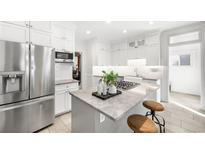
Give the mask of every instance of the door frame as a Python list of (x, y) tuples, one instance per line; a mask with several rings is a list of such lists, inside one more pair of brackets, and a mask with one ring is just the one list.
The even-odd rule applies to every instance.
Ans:
[[(201, 108), (205, 110), (205, 66), (205, 22), (198, 22), (196, 23), (185, 26), (180, 27), (165, 31), (162, 32), (160, 38), (160, 65), (166, 66), (165, 67), (165, 71), (161, 80), (160, 89), (161, 87), (161, 101), (168, 102), (169, 102), (169, 48), (170, 46), (169, 41), (169, 37), (174, 35), (178, 35), (192, 32), (197, 31), (199, 31), (199, 40), (195, 41), (190, 41), (182, 44), (185, 44), (196, 43), (196, 42), (201, 44), (201, 106), (202, 104)], [(182, 43), (178, 43), (177, 45), (178, 45)]]

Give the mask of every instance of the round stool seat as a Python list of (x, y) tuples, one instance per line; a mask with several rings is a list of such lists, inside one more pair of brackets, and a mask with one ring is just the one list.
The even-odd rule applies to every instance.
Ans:
[(155, 101), (149, 100), (143, 102), (143, 106), (151, 110), (152, 111), (164, 111), (164, 109), (163, 105), (162, 105), (159, 103)]
[(140, 115), (136, 114), (134, 115), (132, 115), (128, 117), (127, 121), (128, 125), (134, 132), (143, 133), (156, 133), (158, 131), (156, 126), (154, 122), (150, 119), (145, 116)]

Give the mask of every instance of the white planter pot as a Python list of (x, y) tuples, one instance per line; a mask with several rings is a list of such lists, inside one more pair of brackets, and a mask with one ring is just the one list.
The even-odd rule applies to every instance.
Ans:
[(117, 93), (117, 89), (116, 86), (112, 85), (109, 87), (109, 93), (112, 94), (116, 94)]

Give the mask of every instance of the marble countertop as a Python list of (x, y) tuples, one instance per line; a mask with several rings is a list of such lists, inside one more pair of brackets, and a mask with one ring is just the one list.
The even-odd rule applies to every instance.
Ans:
[(55, 81), (55, 85), (66, 84), (80, 82), (77, 80), (71, 79), (68, 79), (64, 80), (57, 80)]
[(77, 98), (94, 108), (100, 112), (104, 114), (113, 120), (117, 120), (119, 119), (131, 109), (135, 106), (143, 101), (146, 97), (150, 95), (158, 89), (159, 89), (159, 86), (155, 85), (147, 84), (142, 84), (144, 85), (140, 85), (132, 89), (124, 91), (119, 95), (106, 100), (102, 100), (93, 96), (92, 97), (92, 92), (97, 90), (93, 89), (80, 90), (71, 92), (70, 93), (71, 95)]

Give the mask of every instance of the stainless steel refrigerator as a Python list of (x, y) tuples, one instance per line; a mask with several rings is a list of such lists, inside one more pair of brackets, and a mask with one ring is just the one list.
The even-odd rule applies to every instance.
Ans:
[(54, 121), (54, 102), (55, 82), (54, 51), (52, 48), (25, 43), (20, 43), (5, 41), (0, 41), (0, 132), (34, 132), (53, 123)]

